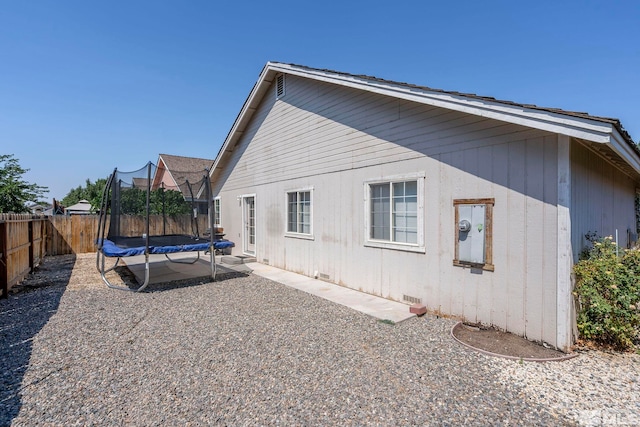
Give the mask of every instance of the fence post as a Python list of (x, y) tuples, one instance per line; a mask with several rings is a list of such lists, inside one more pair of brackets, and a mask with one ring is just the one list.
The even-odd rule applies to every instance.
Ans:
[(7, 223), (3, 221), (0, 224), (0, 285), (2, 288), (2, 298), (8, 298), (8, 268), (7, 263), (8, 259), (7, 248)]
[(29, 247), (28, 251), (29, 261), (29, 271), (30, 273), (34, 271), (35, 262), (34, 257), (34, 240), (33, 225), (34, 219), (33, 217), (29, 220), (28, 225), (28, 233)]
[(48, 236), (47, 231), (47, 223), (49, 222), (47, 218), (43, 217), (40, 222), (40, 229), (41, 241), (40, 252), (41, 260), (45, 260), (44, 259), (46, 255), (47, 245), (47, 240)]

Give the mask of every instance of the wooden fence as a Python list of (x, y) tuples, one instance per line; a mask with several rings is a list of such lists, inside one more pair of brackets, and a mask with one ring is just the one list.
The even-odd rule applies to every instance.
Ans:
[(45, 247), (47, 239), (48, 221), (47, 217), (28, 214), (0, 214), (0, 287), (2, 291), (1, 298), (7, 298), (10, 287), (18, 283), (31, 272), (41, 261), (45, 255)]
[[(95, 215), (72, 215), (70, 216), (56, 216), (50, 217), (50, 238), (47, 243), (47, 255), (54, 255), (73, 254), (95, 252), (99, 217)], [(151, 215), (149, 219), (150, 235), (171, 234), (196, 234), (196, 230), (192, 230), (191, 215), (185, 215), (166, 217), (164, 221), (161, 215)], [(120, 226), (123, 234), (129, 236), (141, 236), (145, 231), (145, 218), (141, 216), (128, 215), (121, 217)], [(202, 235), (208, 227), (208, 217), (204, 215), (198, 215), (197, 233)], [(107, 228), (109, 225), (109, 218), (107, 218)]]
[(46, 251), (47, 255), (56, 255), (73, 254), (95, 252), (96, 248), (95, 243), (98, 220), (98, 216), (94, 215), (73, 215), (69, 216), (50, 216), (48, 224), (49, 230), (48, 234), (50, 237), (47, 242)]
[[(0, 214), (0, 287), (2, 291), (1, 297), (6, 299), (10, 288), (27, 276), (41, 261), (45, 255), (55, 255), (74, 254), (95, 252), (99, 217), (95, 215), (79, 215), (46, 217), (27, 214)], [(163, 218), (159, 215), (152, 215), (149, 220), (150, 235), (175, 234), (203, 235), (208, 227), (208, 216), (199, 214), (197, 228), (192, 224), (190, 214)], [(131, 236), (141, 236), (145, 231), (145, 218), (141, 216), (122, 216), (120, 226), (124, 235)]]

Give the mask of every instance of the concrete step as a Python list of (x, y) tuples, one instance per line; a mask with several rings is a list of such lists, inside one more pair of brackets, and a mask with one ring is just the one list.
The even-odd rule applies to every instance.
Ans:
[(223, 263), (232, 265), (243, 264), (247, 263), (256, 262), (256, 258), (252, 256), (240, 255), (238, 256), (222, 256), (221, 261)]

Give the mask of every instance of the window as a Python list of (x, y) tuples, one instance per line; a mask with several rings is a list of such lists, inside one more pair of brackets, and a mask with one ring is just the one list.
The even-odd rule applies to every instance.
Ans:
[(493, 207), (496, 199), (490, 198), (485, 199), (458, 199), (453, 201), (455, 212), (455, 256), (452, 264), (457, 266), (477, 268), (490, 271), (495, 271), (492, 259), (492, 239)]
[(221, 224), (220, 200), (220, 199), (221, 198), (215, 198), (213, 201), (213, 209), (214, 211), (213, 216), (214, 222), (214, 226), (219, 227)]
[(423, 223), (423, 203), (424, 174), (417, 175), (413, 174), (394, 178), (380, 182), (373, 181), (365, 183), (365, 206), (366, 240), (365, 245), (369, 246), (386, 247), (424, 252)]
[(287, 232), (304, 235), (312, 235), (311, 211), (312, 203), (312, 192), (309, 188), (305, 190), (302, 190), (287, 192)]

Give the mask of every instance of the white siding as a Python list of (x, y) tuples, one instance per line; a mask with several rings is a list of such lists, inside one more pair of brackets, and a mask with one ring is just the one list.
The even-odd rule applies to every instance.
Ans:
[[(555, 298), (557, 226), (557, 136), (515, 125), (294, 77), (286, 76), (286, 96), (276, 101), (272, 92), (265, 97), (217, 181), (213, 192), (221, 196), (225, 231), (236, 243), (235, 254), (241, 250), (240, 194), (256, 193), (257, 239), (256, 255), (259, 261), (311, 276), (318, 272), (332, 282), (399, 301), (406, 295), (419, 298), (431, 310), (503, 328), (535, 340), (556, 344), (556, 309)], [(425, 173), (425, 254), (364, 246), (364, 181), (409, 173)], [(452, 266), (455, 247), (453, 199), (495, 198), (493, 225), (493, 273)], [(284, 203), (286, 190), (313, 187), (313, 240), (284, 237), (286, 208)]]
[(572, 230), (572, 244), (574, 259), (577, 263), (580, 251), (588, 244), (584, 235), (589, 232), (596, 232), (600, 237), (614, 236), (618, 229), (619, 243), (624, 249), (628, 246), (627, 229), (635, 230), (635, 218), (634, 201), (636, 185), (632, 179), (584, 145), (572, 140), (571, 150), (572, 172), (571, 218)]

